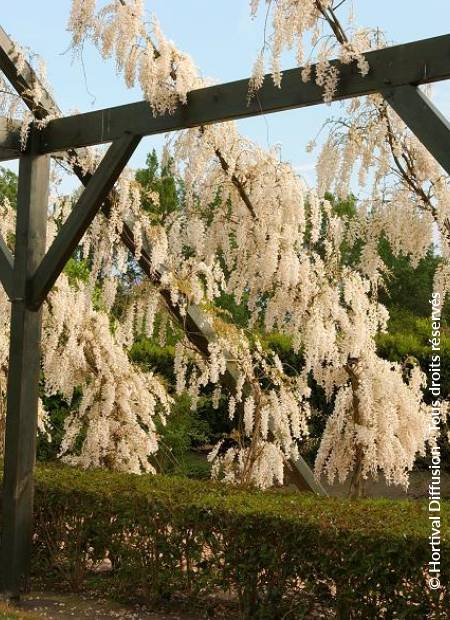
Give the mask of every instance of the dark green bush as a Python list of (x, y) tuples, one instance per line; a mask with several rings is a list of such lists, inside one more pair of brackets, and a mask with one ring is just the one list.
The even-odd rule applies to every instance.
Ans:
[[(427, 587), (424, 570), (429, 560), (429, 523), (426, 503), (410, 501), (366, 500), (352, 501), (287, 493), (246, 491), (218, 484), (171, 477), (138, 476), (97, 471), (84, 472), (68, 468), (42, 466), (37, 470), (34, 575), (79, 587), (94, 585), (105, 592), (129, 600), (159, 601), (180, 597), (189, 600), (202, 600), (204, 610), (218, 593), (226, 593), (236, 602), (237, 618), (311, 618), (318, 601), (328, 612), (326, 617), (357, 618), (447, 618), (449, 606), (448, 575), (450, 504), (443, 502), (442, 579), (445, 588), (439, 601)], [(86, 555), (89, 548), (94, 562), (102, 559), (107, 549), (114, 569), (105, 575), (95, 575), (86, 568)]]

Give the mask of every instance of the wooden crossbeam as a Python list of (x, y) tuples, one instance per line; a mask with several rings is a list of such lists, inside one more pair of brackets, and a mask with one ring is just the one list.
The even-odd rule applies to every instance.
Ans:
[(394, 110), (428, 150), (448, 174), (450, 174), (450, 123), (419, 88), (411, 85), (407, 85), (383, 91), (383, 95)]
[[(43, 131), (41, 146), (42, 152), (54, 152), (113, 141), (128, 131), (144, 136), (224, 121), (261, 115), (267, 113), (316, 105), (323, 102), (323, 90), (312, 81), (301, 83), (300, 68), (283, 71), (282, 89), (275, 87), (271, 76), (267, 74), (263, 86), (249, 103), (248, 98), (249, 79), (246, 79), (192, 91), (188, 95), (187, 104), (178, 106), (173, 114), (154, 116), (147, 102), (140, 102), (72, 116), (51, 121)], [(423, 84), (450, 78), (450, 34), (411, 43), (385, 48), (367, 53), (366, 58), (370, 66), (369, 75), (362, 77), (354, 63), (347, 65), (335, 60), (330, 63), (338, 68), (340, 77), (334, 100), (338, 100), (375, 93), (387, 88), (411, 84)]]
[(45, 299), (60, 274), (66, 263), (72, 255), (86, 231), (126, 165), (141, 139), (134, 135), (128, 134), (117, 140), (111, 145), (99, 166), (88, 182), (86, 187), (33, 276), (30, 284), (28, 302), (30, 308), (38, 308)]

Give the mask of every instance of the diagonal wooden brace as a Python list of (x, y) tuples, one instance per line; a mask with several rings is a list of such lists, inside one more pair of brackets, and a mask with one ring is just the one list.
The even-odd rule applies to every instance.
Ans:
[(13, 41), (0, 25), (0, 68), (27, 106), (34, 114), (35, 118), (42, 119), (50, 116), (60, 116), (60, 112), (58, 108), (55, 104), (50, 93), (45, 88), (39, 89), (40, 95), (40, 99), (37, 105), (33, 97), (33, 87), (39, 80), (34, 70), (26, 60), (20, 63), (20, 71), (17, 61), (17, 48)]
[(96, 171), (89, 180), (85, 189), (36, 271), (31, 280), (28, 293), (28, 299), (29, 307), (35, 309), (41, 305), (82, 238), (85, 232), (95, 217), (140, 141), (139, 137), (130, 134), (114, 142), (110, 147)]
[(406, 85), (381, 91), (381, 93), (393, 109), (428, 150), (445, 171), (450, 175), (450, 123), (434, 105), (431, 101), (417, 86)]

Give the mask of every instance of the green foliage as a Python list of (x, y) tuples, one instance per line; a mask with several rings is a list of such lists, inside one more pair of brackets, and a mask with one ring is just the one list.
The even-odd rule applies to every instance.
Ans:
[[(425, 571), (429, 558), (429, 525), (427, 503), (383, 500), (346, 500), (288, 493), (248, 491), (209, 482), (162, 476), (138, 476), (46, 466), (38, 468), (36, 479), (34, 558), (33, 574), (50, 586), (95, 587), (97, 592), (148, 603), (181, 597), (213, 609), (219, 593), (233, 593), (232, 605), (239, 607), (239, 617), (269, 619), (314, 617), (317, 602), (333, 617), (350, 618), (444, 618), (449, 608), (449, 564), (443, 561), (441, 601), (427, 588)], [(101, 560), (108, 549), (113, 571), (103, 576), (90, 573), (86, 563), (86, 552), (89, 547), (93, 563)], [(450, 503), (442, 502), (442, 557), (449, 555)]]
[(68, 261), (64, 269), (64, 272), (67, 276), (69, 281), (72, 286), (76, 286), (78, 281), (84, 282), (88, 281), (90, 272), (90, 268), (87, 260), (78, 259), (71, 257)]
[(50, 436), (39, 434), (37, 442), (37, 460), (44, 462), (55, 460), (58, 455), (64, 433), (64, 422), (70, 411), (70, 407), (64, 399), (58, 395), (53, 395), (43, 399), (43, 403), (46, 410), (49, 414), (49, 422), (50, 426), (49, 431)]
[[(48, 436), (43, 434), (38, 434), (37, 445), (37, 460), (41, 462), (46, 462), (55, 461), (58, 457), (61, 445), (64, 435), (64, 424), (67, 417), (72, 411), (78, 408), (82, 395), (80, 390), (76, 390), (71, 402), (67, 402), (60, 394), (56, 394), (49, 396), (42, 394), (41, 396), (44, 407), (48, 414), (49, 421)], [(83, 431), (78, 440), (80, 445), (85, 438)]]
[(232, 319), (233, 323), (239, 327), (245, 328), (248, 324), (251, 315), (246, 303), (246, 296), (244, 293), (244, 300), (239, 304), (237, 304), (233, 296), (227, 293), (223, 293), (217, 298), (216, 303), (218, 309), (224, 311), (225, 315)]
[(195, 478), (210, 478), (210, 466), (206, 458), (192, 451), (193, 449), (209, 442), (211, 432), (208, 422), (200, 416), (199, 410), (191, 411), (191, 398), (185, 393), (177, 397), (166, 425), (158, 424), (158, 430), (160, 437), (160, 447), (155, 459), (156, 465), (158, 470), (167, 474), (183, 475)]
[[(377, 345), (380, 356), (391, 361), (413, 363), (418, 363), (424, 372), (427, 373), (430, 359), (430, 345), (429, 341), (431, 330), (431, 318), (422, 318), (405, 309), (393, 307), (391, 311), (388, 332), (377, 336)], [(440, 353), (441, 359), (441, 385), (442, 397), (446, 400), (450, 395), (450, 331), (444, 327), (441, 333)]]
[[(334, 195), (327, 193), (326, 198), (331, 203), (334, 213), (348, 222), (356, 216), (357, 212), (357, 200), (355, 196), (350, 195), (345, 199), (337, 199)], [(348, 241), (342, 241), (340, 249), (342, 258), (342, 262), (346, 265), (355, 266), (359, 263), (363, 243), (361, 240), (357, 240), (354, 244), (350, 244)]]
[(171, 344), (164, 346), (159, 345), (155, 341), (141, 336), (132, 346), (130, 352), (130, 358), (141, 366), (145, 371), (152, 371), (164, 377), (169, 383), (173, 384), (175, 380), (173, 366), (175, 351), (175, 347)]
[(263, 346), (266, 351), (272, 351), (277, 354), (281, 361), (287, 375), (297, 374), (303, 363), (303, 358), (301, 354), (295, 353), (292, 347), (292, 339), (290, 336), (276, 332), (272, 332), (261, 336)]
[(394, 256), (387, 240), (382, 238), (379, 245), (380, 256), (390, 272), (385, 278), (386, 289), (380, 293), (380, 301), (390, 309), (397, 307), (421, 317), (429, 317), (431, 312), (429, 300), (433, 289), (433, 280), (436, 269), (441, 261), (440, 257), (435, 255), (433, 248), (430, 248), (427, 254), (416, 267), (411, 264), (411, 260), (406, 255)]
[(160, 440), (160, 448), (153, 462), (158, 470), (167, 474), (182, 474), (189, 477), (202, 478), (208, 477), (210, 472), (210, 466), (205, 457), (199, 454), (198, 449), (205, 444), (212, 444), (230, 433), (232, 426), (227, 413), (227, 406), (223, 398), (217, 410), (212, 407), (212, 390), (211, 385), (204, 389), (195, 411), (191, 411), (191, 400), (187, 393), (178, 396), (174, 394), (175, 379), (174, 374), (174, 361), (175, 349), (173, 344), (161, 346), (153, 340), (142, 337), (133, 344), (130, 353), (130, 358), (145, 370), (154, 372), (165, 379), (171, 392), (175, 399), (175, 403), (165, 425), (159, 424), (158, 429)]
[[(157, 220), (167, 215), (180, 208), (180, 196), (182, 192), (180, 187), (171, 173), (168, 167), (161, 167), (155, 150), (148, 154), (146, 161), (146, 168), (141, 169), (136, 172), (136, 179), (142, 187), (142, 207)], [(153, 192), (157, 194), (159, 198), (159, 205), (152, 197)]]

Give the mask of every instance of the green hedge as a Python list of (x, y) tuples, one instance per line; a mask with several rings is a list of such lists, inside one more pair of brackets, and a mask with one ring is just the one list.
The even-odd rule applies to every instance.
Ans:
[[(36, 525), (33, 574), (48, 581), (53, 579), (74, 588), (96, 587), (123, 600), (159, 601), (171, 599), (201, 600), (205, 609), (220, 592), (227, 594), (241, 618), (310, 618), (319, 601), (333, 618), (447, 618), (450, 593), (445, 589), (439, 602), (427, 588), (423, 570), (429, 559), (427, 505), (411, 501), (325, 499), (290, 493), (245, 491), (218, 484), (171, 477), (138, 476), (97, 471), (84, 472), (69, 468), (40, 466), (37, 473), (36, 494)], [(443, 569), (442, 581), (448, 589), (450, 505), (447, 501), (442, 507), (443, 535), (442, 547)], [(93, 562), (101, 560), (108, 549), (113, 566), (111, 573), (96, 575), (86, 567), (86, 552), (90, 547)]]

